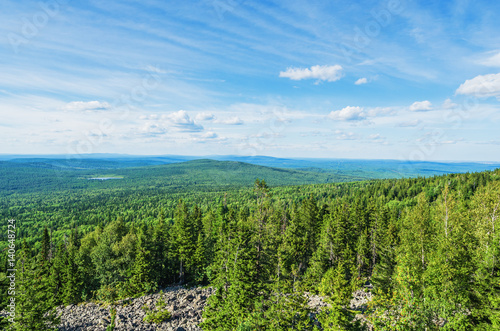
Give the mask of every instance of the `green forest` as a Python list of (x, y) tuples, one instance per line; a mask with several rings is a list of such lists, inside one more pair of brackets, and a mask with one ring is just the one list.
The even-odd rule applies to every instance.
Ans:
[[(55, 330), (59, 319), (52, 308), (91, 300), (106, 303), (155, 292), (170, 285), (210, 286), (216, 289), (203, 313), (202, 330), (382, 330), (500, 330), (500, 170), (398, 179), (367, 179), (360, 176), (263, 167), (243, 163), (201, 160), (188, 162), (189, 168), (176, 165), (120, 169), (85, 169), (76, 179), (72, 170), (2, 165), (0, 246), (0, 311), (9, 309), (9, 230), (15, 224), (16, 313), (13, 325), (4, 318), (0, 325), (18, 330)], [(361, 311), (352, 311), (348, 306), (354, 291), (368, 288), (374, 299)], [(323, 295), (329, 306), (314, 320), (303, 292)], [(123, 176), (123, 180), (89, 181), (92, 176)]]

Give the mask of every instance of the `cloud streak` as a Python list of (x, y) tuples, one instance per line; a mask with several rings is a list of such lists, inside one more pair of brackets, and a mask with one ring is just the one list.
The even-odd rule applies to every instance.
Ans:
[(219, 120), (217, 122), (222, 124), (231, 125), (243, 125), (244, 123), (244, 121), (238, 117), (235, 116), (230, 118)]
[(96, 111), (101, 110), (107, 110), (111, 108), (110, 104), (106, 102), (96, 101), (90, 101), (86, 102), (82, 101), (72, 101), (74, 102), (67, 103), (63, 108), (64, 110), (73, 111), (81, 111), (92, 110)]
[(169, 114), (165, 117), (170, 122), (172, 126), (183, 132), (200, 132), (204, 130), (204, 127), (194, 122), (194, 120), (188, 115), (186, 111), (182, 110)]
[(342, 66), (338, 65), (329, 66), (325, 65), (321, 66), (320, 65), (316, 65), (309, 68), (289, 68), (285, 71), (280, 72), (279, 77), (286, 78), (297, 81), (307, 79), (316, 79), (320, 81), (333, 82), (339, 80), (343, 76), (342, 71), (343, 70)]

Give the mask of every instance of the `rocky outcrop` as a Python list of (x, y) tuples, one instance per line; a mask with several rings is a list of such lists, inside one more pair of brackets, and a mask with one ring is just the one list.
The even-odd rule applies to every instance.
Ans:
[(372, 299), (372, 294), (371, 292), (366, 290), (367, 289), (361, 289), (354, 292), (349, 307), (350, 309), (358, 311), (363, 312), (368, 308), (368, 304)]
[[(112, 319), (111, 314), (112, 310), (116, 309), (115, 326), (114, 330), (145, 330), (192, 331), (201, 329), (197, 326), (201, 321), (201, 316), (206, 300), (214, 291), (210, 288), (196, 288), (186, 289), (182, 287), (170, 287), (161, 292), (133, 299), (120, 300), (116, 304), (105, 306), (94, 303), (86, 303), (57, 308), (57, 312), (61, 315), (60, 331), (99, 330), (105, 331)], [(166, 309), (172, 314), (171, 318), (159, 324), (151, 324), (143, 321), (147, 311), (154, 311), (158, 309)], [(160, 299), (166, 303), (166, 307), (157, 307)]]
[[(214, 293), (214, 289), (197, 287), (189, 289), (179, 286), (165, 288), (162, 292), (140, 297), (121, 300), (111, 305), (105, 305), (93, 302), (82, 303), (77, 305), (63, 306), (56, 308), (57, 313), (60, 317), (59, 331), (82, 331), (86, 330), (105, 331), (112, 322), (112, 311), (116, 311), (114, 323), (114, 330), (118, 331), (129, 330), (145, 330), (192, 331), (202, 330), (198, 325), (202, 320), (202, 313), (209, 296)], [(328, 306), (323, 297), (308, 292), (304, 293), (307, 298), (313, 321), (318, 327), (317, 315)], [(366, 309), (367, 304), (371, 299), (371, 293), (366, 289), (353, 292), (353, 297), (350, 303), (350, 308), (362, 312)], [(148, 312), (155, 311), (167, 309), (172, 314), (170, 318), (158, 324), (147, 323), (143, 320)], [(364, 318), (358, 315), (359, 320)]]

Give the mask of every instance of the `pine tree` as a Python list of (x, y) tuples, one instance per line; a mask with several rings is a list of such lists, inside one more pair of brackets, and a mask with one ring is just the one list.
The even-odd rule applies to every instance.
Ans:
[(15, 330), (54, 330), (59, 321), (53, 310), (55, 302), (53, 290), (50, 284), (46, 261), (47, 254), (47, 250), (43, 251), (35, 258), (30, 258), (30, 250), (25, 244), (23, 248), (19, 253), (16, 267), (17, 271), (16, 280), (17, 284), (16, 297), (16, 316), (14, 326)]
[(391, 287), (394, 289), (389, 293), (384, 293), (379, 290), (370, 305), (372, 309), (369, 319), (375, 330), (432, 330), (435, 326), (434, 321), (435, 315), (428, 301), (425, 300), (422, 291), (422, 277), (415, 275), (415, 271), (412, 265), (413, 257), (407, 252), (402, 252), (396, 257), (397, 263)]
[(310, 310), (308, 306), (308, 301), (300, 285), (298, 271), (297, 269), (293, 269), (291, 273), (288, 277), (283, 274), (283, 261), (279, 252), (277, 258), (278, 262), (276, 268), (276, 272), (271, 279), (272, 282), (270, 294), (268, 300), (265, 304), (266, 308), (263, 318), (265, 321), (266, 329), (275, 330), (312, 330), (314, 326), (309, 317)]
[(495, 183), (477, 190), (472, 199), (469, 212), (471, 222), (474, 226), (475, 237), (479, 240), (474, 256), (477, 266), (474, 279), (474, 292), (477, 293), (479, 302), (476, 309), (472, 310), (473, 324), (478, 325), (478, 329), (482, 329), (500, 330), (500, 183)]
[(436, 248), (428, 260), (428, 265), (424, 276), (426, 284), (425, 293), (426, 300), (432, 305), (432, 310), (438, 313), (438, 317), (447, 321), (447, 328), (454, 329), (470, 329), (472, 325), (471, 315), (466, 313), (475, 309), (476, 295), (474, 290), (473, 273), (474, 268), (473, 251), (476, 246), (471, 229), (472, 225), (462, 213), (462, 207), (447, 184), (441, 196), (437, 201), (436, 220)]
[(355, 264), (351, 262), (350, 253), (346, 250), (343, 258), (335, 268), (331, 268), (325, 273), (319, 286), (320, 293), (327, 297), (327, 302), (331, 305), (320, 314), (319, 319), (321, 325), (324, 330), (362, 330), (360, 322), (354, 321), (355, 313), (348, 308), (349, 302), (354, 291), (359, 288), (360, 284), (356, 276), (356, 269)]
[(346, 205), (337, 205), (326, 217), (323, 223), (323, 226), (320, 232), (321, 234), (317, 243), (317, 249), (314, 254), (311, 261), (311, 265), (308, 269), (307, 274), (307, 281), (308, 287), (315, 289), (328, 269), (337, 267), (340, 262), (343, 258), (343, 253), (349, 243), (349, 235), (348, 231), (350, 221)]
[(153, 272), (151, 260), (151, 255), (148, 249), (147, 240), (143, 230), (140, 230), (138, 235), (136, 256), (135, 257), (135, 261), (132, 268), (132, 274), (127, 286), (128, 295), (135, 296), (140, 296), (155, 290), (158, 285), (153, 280)]
[(366, 228), (360, 235), (357, 242), (356, 249), (356, 260), (357, 274), (358, 278), (363, 278), (368, 276), (370, 259), (370, 255), (369, 240), (367, 230)]
[(197, 283), (203, 283), (205, 279), (206, 258), (204, 237), (202, 232), (199, 232), (196, 244), (196, 248), (193, 257), (193, 261), (194, 281)]
[[(66, 247), (63, 243), (60, 243), (58, 247), (50, 264), (49, 277), (49, 284), (52, 289), (54, 298), (54, 304), (59, 305), (63, 303), (63, 288), (67, 283), (66, 273), (65, 270), (68, 264), (68, 259)], [(42, 257), (43, 259), (43, 252)]]
[(178, 205), (175, 212), (174, 219), (173, 233), (174, 237), (174, 244), (179, 264), (178, 274), (179, 276), (179, 283), (182, 284), (186, 282), (186, 270), (190, 269), (193, 263), (192, 259), (196, 246), (195, 248), (196, 243), (194, 238), (194, 228), (193, 219), (189, 212), (185, 203), (181, 201)]
[(52, 255), (51, 248), (51, 241), (47, 227), (44, 227), (43, 235), (42, 240), (41, 257), (42, 261), (47, 261), (51, 259), (51, 253)]
[(211, 296), (203, 313), (204, 321), (201, 325), (204, 330), (227, 330), (251, 328), (253, 329), (261, 327), (263, 310), (261, 303), (267, 301), (269, 290), (266, 285), (266, 275), (258, 268), (259, 262), (259, 253), (256, 248), (259, 240), (256, 235), (257, 230), (253, 230), (240, 222), (236, 236), (232, 241), (232, 247), (229, 258), (225, 259), (224, 254), (219, 256), (223, 260), (215, 262), (223, 266), (214, 284), (216, 288), (216, 294)]
[(79, 242), (77, 229), (71, 233), (71, 234), (67, 250), (67, 261), (66, 265), (64, 269), (65, 277), (65, 281), (63, 285), (62, 301), (64, 305), (76, 304), (82, 301), (83, 284), (77, 258), (78, 254)]
[(102, 229), (98, 225), (95, 230), (89, 233), (82, 238), (80, 242), (80, 246), (75, 256), (75, 261), (78, 266), (78, 271), (80, 278), (83, 282), (82, 287), (82, 300), (84, 301), (92, 296), (92, 293), (98, 289), (99, 283), (99, 278), (97, 277), (93, 260), (92, 252), (102, 234)]
[(379, 246), (378, 250), (379, 262), (375, 265), (370, 281), (373, 285), (375, 290), (385, 295), (389, 294), (390, 296), (394, 284), (393, 281), (393, 277), (396, 266), (396, 242), (395, 227), (393, 224), (389, 224), (386, 232), (381, 242), (385, 244)]
[(173, 282), (173, 267), (168, 259), (170, 251), (170, 247), (169, 227), (163, 218), (160, 218), (154, 228), (151, 247), (151, 260), (154, 278), (154, 281), (161, 287), (166, 286), (168, 283)]

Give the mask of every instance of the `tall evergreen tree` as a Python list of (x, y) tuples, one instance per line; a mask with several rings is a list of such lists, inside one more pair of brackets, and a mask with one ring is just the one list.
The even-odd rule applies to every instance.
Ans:
[(50, 283), (49, 275), (47, 267), (47, 250), (42, 250), (40, 254), (34, 258), (30, 257), (30, 250), (25, 244), (18, 256), (16, 268), (16, 283), (17, 287), (16, 294), (16, 313), (15, 322), (13, 325), (15, 330), (54, 330), (59, 322), (58, 318), (53, 310), (55, 303), (53, 288)]
[(349, 302), (352, 297), (352, 293), (361, 286), (356, 275), (357, 271), (355, 265), (349, 256), (350, 252), (346, 250), (343, 258), (335, 268), (330, 268), (325, 274), (319, 286), (320, 293), (326, 297), (329, 307), (322, 311), (319, 317), (320, 324), (324, 330), (361, 330), (362, 327), (359, 321), (354, 321), (355, 313), (349, 309)]
[(137, 244), (135, 259), (131, 272), (131, 277), (128, 282), (127, 289), (128, 295), (136, 296), (140, 296), (150, 292), (156, 289), (158, 285), (154, 282), (154, 278), (151, 260), (151, 253), (150, 253), (144, 229), (139, 230)]
[(193, 264), (193, 255), (196, 249), (195, 226), (192, 215), (190, 215), (187, 205), (181, 201), (176, 208), (174, 216), (174, 225), (172, 230), (174, 238), (174, 245), (177, 255), (179, 265), (178, 274), (179, 283), (184, 284), (186, 281), (186, 271), (190, 271), (190, 269)]
[(240, 223), (228, 260), (221, 256), (224, 260), (217, 262), (225, 265), (215, 284), (216, 294), (210, 297), (203, 314), (205, 320), (201, 325), (204, 330), (229, 330), (250, 328), (251, 329), (258, 329), (263, 327), (261, 318), (264, 308), (261, 303), (267, 300), (269, 293), (265, 280), (265, 276), (258, 267), (259, 259), (259, 253), (257, 249), (258, 239), (253, 229), (247, 225)]
[(81, 278), (81, 274), (78, 262), (78, 251), (80, 243), (77, 230), (73, 230), (71, 234), (68, 245), (67, 252), (67, 262), (64, 269), (65, 279), (63, 286), (62, 300), (63, 304), (67, 305), (80, 303), (82, 299), (83, 287), (83, 279)]

